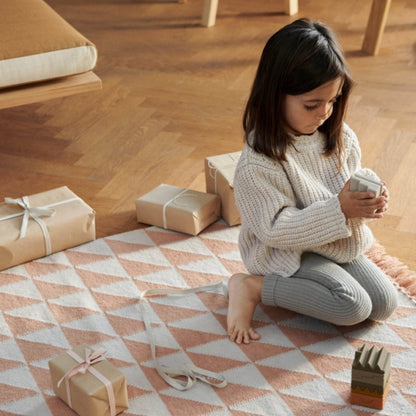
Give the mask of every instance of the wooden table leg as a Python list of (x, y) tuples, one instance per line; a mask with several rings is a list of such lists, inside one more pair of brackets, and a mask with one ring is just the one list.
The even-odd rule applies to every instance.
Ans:
[[(217, 9), (218, 7), (218, 0), (204, 0), (204, 7), (201, 22), (202, 26), (209, 27), (215, 25)], [(298, 13), (298, 0), (285, 0), (285, 13), (289, 15), (293, 15)]]
[(285, 0), (285, 10), (284, 10), (286, 14), (290, 15), (290, 16), (298, 13), (298, 0)]
[(201, 22), (202, 26), (210, 27), (215, 25), (217, 9), (218, 7), (218, 0), (205, 0), (204, 3), (204, 8), (203, 10)]
[(371, 9), (367, 25), (364, 40), (362, 46), (363, 51), (372, 55), (377, 55), (380, 47), (381, 39), (386, 23), (391, 0), (373, 0)]

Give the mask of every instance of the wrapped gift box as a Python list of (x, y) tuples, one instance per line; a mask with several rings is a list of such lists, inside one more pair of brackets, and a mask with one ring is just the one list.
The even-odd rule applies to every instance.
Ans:
[[(127, 388), (125, 375), (104, 358), (105, 349), (94, 351), (86, 344), (82, 344), (69, 351), (63, 353), (49, 361), (51, 380), (54, 392), (59, 397), (70, 407), (81, 416), (113, 416), (128, 408)], [(86, 365), (87, 357), (92, 361), (90, 365)]]
[(235, 203), (234, 191), (233, 186), (233, 182), (236, 166), (242, 152), (235, 152), (215, 156), (207, 157), (205, 160), (205, 168), (206, 190), (210, 193), (218, 194), (221, 200), (221, 215), (230, 226), (237, 225), (241, 223), (240, 213)]
[(0, 204), (0, 270), (34, 259), (78, 245), (95, 239), (95, 211), (74, 193), (65, 186), (55, 189), (25, 197), (15, 199), (5, 198), (5, 202)]
[(218, 196), (214, 194), (210, 194), (169, 185), (162, 184), (136, 200), (136, 210), (138, 222), (152, 225), (193, 235), (197, 235), (208, 226), (220, 218), (220, 200)]

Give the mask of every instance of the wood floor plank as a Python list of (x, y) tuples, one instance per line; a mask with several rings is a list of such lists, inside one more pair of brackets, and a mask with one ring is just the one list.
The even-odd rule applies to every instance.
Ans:
[(76, 28), (98, 46), (98, 64), (94, 71), (102, 81), (102, 90), (13, 108), (0, 110), (0, 197), (26, 195), (66, 184), (97, 211), (97, 236), (101, 237), (141, 227), (135, 220), (134, 200), (162, 182), (204, 191), (204, 157), (240, 150), (242, 146), (242, 115), (264, 43), (277, 29), (301, 16), (323, 21), (333, 28), (345, 51), (355, 83), (346, 119), (361, 141), (364, 164), (373, 169), (388, 183), (391, 194), (390, 211), (383, 220), (369, 223), (376, 237), (391, 255), (397, 256), (416, 271), (416, 183), (416, 76), (416, 50), (414, 44), (416, 4), (413, 0), (396, 0), (392, 2), (378, 55), (373, 57), (362, 54), (361, 48), (371, 4), (371, 0), (300, 0), (298, 16), (283, 15), (283, 1), (261, 0), (246, 3), (239, 0), (220, 0), (215, 27), (204, 28), (199, 25), (204, 0), (193, 0), (182, 4), (160, 0), (48, 0), (49, 4)]

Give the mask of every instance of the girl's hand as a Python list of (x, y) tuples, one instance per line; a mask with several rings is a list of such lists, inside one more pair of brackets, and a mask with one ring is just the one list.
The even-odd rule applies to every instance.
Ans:
[(354, 218), (359, 218), (378, 219), (383, 217), (383, 215), (387, 208), (387, 204), (389, 197), (388, 189), (384, 186), (383, 194), (376, 199), (374, 192), (353, 192), (349, 190), (350, 180), (348, 180), (344, 187), (338, 195), (342, 211), (347, 219)]
[(390, 198), (390, 195), (386, 184), (383, 180), (383, 187), (382, 196), (384, 196), (386, 203), (384, 207), (380, 210), (376, 211), (379, 213), (383, 213), (383, 214), (387, 211), (388, 207), (388, 203)]

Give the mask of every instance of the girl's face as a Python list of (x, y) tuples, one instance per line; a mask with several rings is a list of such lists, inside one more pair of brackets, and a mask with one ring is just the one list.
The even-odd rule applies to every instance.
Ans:
[(286, 127), (289, 132), (296, 135), (311, 134), (315, 132), (331, 115), (333, 110), (333, 106), (341, 92), (343, 81), (340, 77), (322, 85), (306, 93), (298, 95), (285, 95), (283, 103), (284, 118), (286, 123)]

